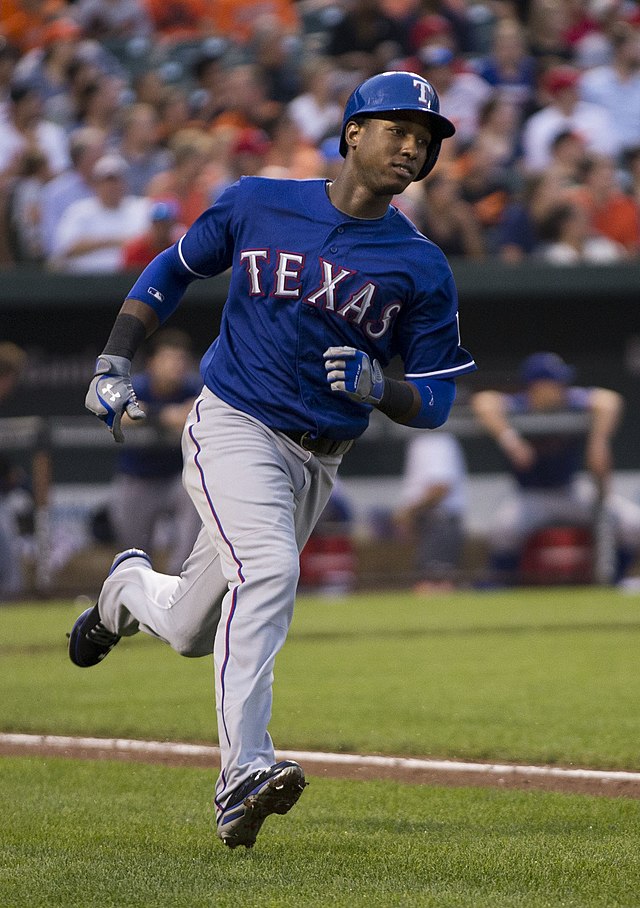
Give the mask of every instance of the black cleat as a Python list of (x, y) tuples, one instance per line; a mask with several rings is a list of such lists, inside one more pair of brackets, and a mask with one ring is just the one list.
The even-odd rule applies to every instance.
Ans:
[(231, 795), (230, 800), (217, 821), (217, 834), (226, 845), (232, 848), (243, 845), (247, 848), (253, 847), (264, 820), (271, 814), (285, 814), (294, 806), (307, 784), (302, 768), (294, 761), (282, 761), (267, 769), (254, 773)]
[[(97, 604), (82, 613), (75, 622), (71, 632), (68, 636), (69, 640), (68, 649), (70, 660), (79, 667), (91, 667), (103, 660), (120, 640), (120, 636), (108, 630), (102, 623)], [(128, 549), (115, 557), (109, 572), (109, 577), (120, 564), (132, 557), (141, 557), (150, 562), (149, 556), (143, 551), (139, 549)]]

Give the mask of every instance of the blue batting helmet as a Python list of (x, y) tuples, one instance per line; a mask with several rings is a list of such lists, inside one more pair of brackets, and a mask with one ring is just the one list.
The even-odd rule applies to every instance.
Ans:
[(379, 74), (364, 81), (351, 94), (345, 106), (340, 139), (340, 154), (346, 158), (347, 148), (345, 133), (348, 122), (356, 117), (385, 113), (418, 112), (424, 115), (424, 121), (432, 133), (432, 138), (427, 150), (425, 163), (415, 179), (417, 181), (423, 179), (434, 167), (440, 151), (442, 140), (452, 136), (455, 132), (454, 124), (441, 114), (438, 94), (430, 83), (420, 75), (410, 72), (393, 71)]

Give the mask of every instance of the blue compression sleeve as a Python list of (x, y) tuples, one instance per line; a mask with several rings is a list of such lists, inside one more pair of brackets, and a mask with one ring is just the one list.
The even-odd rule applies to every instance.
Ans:
[(190, 283), (197, 279), (196, 275), (189, 271), (182, 262), (179, 256), (176, 244), (160, 253), (143, 271), (126, 297), (139, 300), (148, 304), (156, 313), (161, 323), (165, 322), (178, 306)]
[(448, 379), (437, 379), (422, 378), (410, 380), (412, 384), (418, 389), (422, 402), (421, 408), (416, 416), (405, 425), (417, 428), (436, 428), (444, 424), (448, 417), (456, 395), (456, 386), (455, 381)]

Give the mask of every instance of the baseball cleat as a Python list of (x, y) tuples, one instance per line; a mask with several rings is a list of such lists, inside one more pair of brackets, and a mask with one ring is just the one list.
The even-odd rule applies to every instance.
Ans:
[(230, 800), (217, 821), (217, 834), (224, 843), (232, 849), (240, 845), (250, 848), (254, 845), (258, 834), (265, 819), (272, 814), (285, 814), (295, 805), (307, 784), (302, 767), (292, 761), (282, 761), (266, 769), (254, 773), (231, 795)]
[[(102, 623), (97, 604), (82, 613), (75, 622), (71, 632), (67, 635), (69, 640), (68, 649), (70, 660), (79, 667), (89, 667), (97, 664), (104, 659), (120, 640), (120, 636), (108, 630)], [(141, 557), (151, 563), (148, 555), (143, 550), (131, 548), (115, 556), (109, 571), (109, 577), (125, 561), (133, 557)]]

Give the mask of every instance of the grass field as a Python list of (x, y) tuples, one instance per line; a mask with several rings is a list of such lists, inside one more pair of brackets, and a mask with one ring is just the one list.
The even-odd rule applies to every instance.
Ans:
[[(0, 905), (15, 908), (45, 906), (176, 906), (454, 906), (458, 908), (640, 906), (640, 800), (531, 792), (410, 786), (387, 782), (352, 782), (314, 778), (297, 808), (286, 817), (270, 819), (252, 852), (226, 850), (215, 840), (211, 804), (213, 774), (207, 770), (43, 758), (3, 758), (0, 765)], [(425, 601), (399, 593), (359, 596), (340, 601), (301, 598), (287, 644), (277, 663), (272, 734), (279, 748), (363, 752), (640, 770), (640, 673), (637, 668), (640, 637), (640, 598), (615, 591), (561, 589), (460, 594)], [(98, 735), (213, 742), (215, 737), (210, 660), (184, 660), (157, 642), (141, 637), (123, 642), (102, 666), (82, 672), (67, 662), (65, 634), (81, 607), (68, 602), (0, 608), (0, 731)]]

